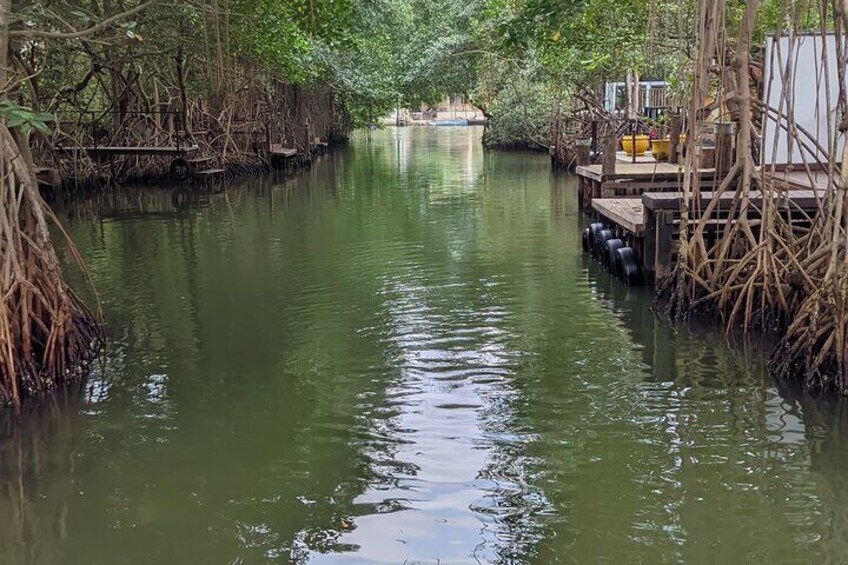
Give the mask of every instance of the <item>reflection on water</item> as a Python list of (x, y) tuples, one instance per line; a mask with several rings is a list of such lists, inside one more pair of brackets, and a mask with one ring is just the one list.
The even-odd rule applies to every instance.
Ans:
[(0, 451), (0, 563), (312, 563), (643, 562), (840, 562), (846, 553), (848, 407), (844, 398), (825, 401), (776, 389), (765, 376), (761, 350), (754, 346), (731, 348), (713, 331), (676, 329), (653, 316), (649, 290), (623, 288), (581, 255), (573, 178), (551, 172), (546, 156), (482, 152), (476, 128), (414, 128), (361, 134), (348, 150), (326, 157), (302, 177), (253, 179), (222, 191), (135, 190), (68, 205), (63, 214), (91, 269), (111, 333), (108, 355), (82, 391), (27, 416), (21, 428), (4, 421)]

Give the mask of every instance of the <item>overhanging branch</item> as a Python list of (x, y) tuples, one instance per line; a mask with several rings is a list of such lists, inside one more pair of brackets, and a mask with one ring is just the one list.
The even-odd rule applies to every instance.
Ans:
[(110, 17), (95, 25), (83, 30), (68, 32), (54, 32), (32, 29), (12, 30), (7, 33), (11, 37), (37, 38), (46, 39), (76, 39), (88, 36), (104, 30), (119, 21), (136, 14), (155, 3), (159, 0), (149, 0), (131, 9), (116, 15)]

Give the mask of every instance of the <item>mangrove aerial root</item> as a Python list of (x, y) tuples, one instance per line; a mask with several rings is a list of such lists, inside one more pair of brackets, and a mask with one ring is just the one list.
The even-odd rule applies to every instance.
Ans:
[[(34, 176), (27, 136), (0, 125), (0, 257), (0, 388), (0, 403), (19, 407), (24, 399), (39, 396), (80, 377), (100, 347), (103, 335), (98, 320), (73, 292), (63, 279), (58, 258), (51, 240), (49, 225), (55, 218), (41, 198)], [(71, 254), (79, 260), (73, 245), (68, 241)]]
[[(758, 1), (746, 2), (736, 37), (728, 37), (727, 0), (702, 0), (700, 4), (698, 52), (694, 70), (693, 91), (688, 115), (690, 132), (702, 129), (709, 98), (714, 95), (726, 118), (735, 124), (736, 138), (733, 164), (713, 183), (706, 187), (698, 174), (700, 148), (695, 141), (696, 135), (688, 135), (682, 193), (678, 256), (673, 271), (657, 284), (657, 300), (673, 318), (682, 318), (704, 313), (719, 317), (729, 332), (754, 328), (785, 332), (769, 362), (775, 376), (811, 387), (848, 392), (848, 255), (848, 227), (844, 189), (848, 184), (848, 146), (843, 145), (841, 176), (832, 164), (840, 160), (832, 155), (831, 163), (805, 162), (795, 167), (810, 174), (814, 166), (828, 174), (816, 213), (808, 215), (792, 206), (776, 177), (756, 168), (756, 156), (765, 115), (783, 124), (791, 121), (784, 111), (790, 104), (794, 85), (783, 85), (780, 108), (772, 108), (758, 101), (759, 79), (751, 74), (751, 56)], [(782, 128), (793, 143), (814, 155), (811, 161), (829, 153), (801, 128)], [(821, 21), (834, 20), (837, 41), (844, 47), (844, 12), (841, 2), (819, 4)], [(732, 195), (729, 199), (712, 198), (707, 206), (701, 206), (701, 191)], [(830, 61), (838, 70), (838, 76), (845, 77), (845, 60)], [(844, 116), (844, 81), (840, 81), (839, 110)], [(816, 110), (830, 115), (838, 110), (828, 101), (828, 107)], [(831, 139), (837, 139), (845, 136), (831, 131)], [(791, 77), (790, 69), (777, 69)], [(786, 15), (790, 22), (795, 12)]]
[(830, 282), (810, 295), (802, 304), (797, 315), (770, 361), (770, 369), (779, 379), (791, 382), (800, 380), (804, 387), (829, 390), (844, 394), (848, 393), (848, 350), (846, 346), (846, 332), (848, 328), (848, 277), (840, 276), (837, 280)]

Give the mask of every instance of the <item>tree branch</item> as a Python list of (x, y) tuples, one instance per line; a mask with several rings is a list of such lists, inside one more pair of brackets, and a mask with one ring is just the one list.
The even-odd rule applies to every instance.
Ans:
[(110, 17), (95, 25), (80, 31), (68, 32), (53, 32), (30, 29), (16, 30), (12, 30), (8, 32), (8, 37), (44, 38), (42, 39), (75, 39), (85, 37), (94, 34), (107, 28), (119, 21), (135, 14), (154, 4), (160, 0), (149, 0), (131, 9), (116, 15)]

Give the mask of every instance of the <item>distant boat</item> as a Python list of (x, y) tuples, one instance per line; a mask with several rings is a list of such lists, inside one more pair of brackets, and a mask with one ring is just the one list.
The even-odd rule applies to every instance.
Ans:
[(468, 120), (464, 119), (450, 119), (432, 120), (427, 122), (428, 125), (433, 126), (468, 126)]

